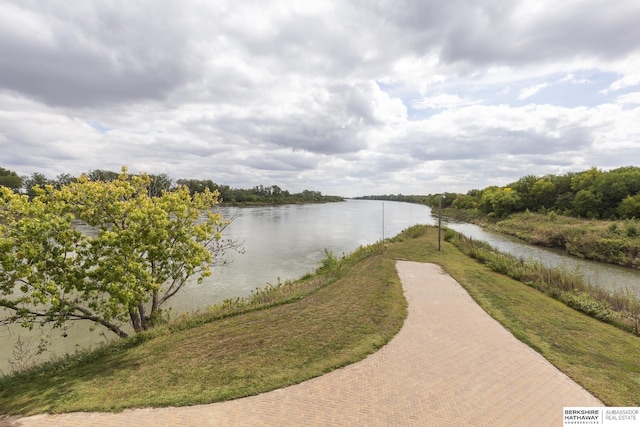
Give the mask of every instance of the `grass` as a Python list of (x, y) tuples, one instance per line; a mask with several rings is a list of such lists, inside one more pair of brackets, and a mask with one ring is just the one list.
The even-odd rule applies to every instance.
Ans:
[(324, 273), (333, 279), (301, 298), (286, 298), (286, 303), (278, 304), (273, 301), (246, 312), (247, 307), (241, 307), (239, 314), (223, 316), (216, 320), (206, 319), (211, 313), (204, 314), (205, 319), (183, 319), (181, 324), (156, 332), (151, 336), (107, 348), (78, 362), (70, 360), (0, 380), (0, 414), (83, 411), (118, 411), (128, 407), (186, 405), (232, 399), (254, 394), (297, 383), (362, 359), (389, 341), (400, 328), (406, 316), (406, 305), (393, 260), (379, 256), (367, 256), (353, 263), (349, 259), (334, 268), (342, 270)]
[(364, 248), (338, 263), (326, 262), (324, 272), (291, 285), (300, 291), (290, 292), (287, 284), (275, 286), (274, 297), (270, 299), (260, 292), (261, 303), (255, 305), (230, 302), (199, 317), (184, 319), (143, 336), (35, 370), (0, 379), (0, 414), (32, 414), (46, 412), (91, 411), (118, 411), (128, 407), (186, 405), (237, 398), (293, 384), (359, 360), (388, 342), (401, 326), (406, 314), (406, 305), (394, 264), (395, 259), (438, 263), (452, 275), (486, 311), (522, 340), (610, 406), (640, 406), (640, 338), (582, 314), (524, 284), (497, 273), (464, 255), (449, 242), (442, 242), (442, 250), (437, 252), (437, 230), (431, 227), (413, 227), (389, 241), (384, 256), (379, 253), (380, 245)]

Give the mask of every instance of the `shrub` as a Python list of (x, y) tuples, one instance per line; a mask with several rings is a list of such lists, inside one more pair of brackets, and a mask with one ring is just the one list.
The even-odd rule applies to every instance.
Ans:
[(627, 237), (631, 237), (632, 238), (636, 237), (640, 234), (639, 231), (637, 221), (633, 220), (628, 220), (626, 221), (625, 222), (625, 233)]
[(333, 271), (338, 267), (339, 263), (338, 259), (332, 252), (325, 249), (325, 254), (324, 258), (320, 262), (320, 266), (317, 272), (329, 272)]
[(606, 302), (597, 300), (592, 296), (585, 292), (576, 293), (572, 292), (566, 292), (560, 295), (560, 300), (569, 306), (587, 314), (599, 320), (606, 321), (610, 318), (613, 313), (610, 307)]
[(454, 238), (455, 234), (456, 233), (452, 230), (447, 228), (444, 233), (444, 240), (448, 242), (449, 242)]
[(415, 225), (404, 230), (402, 233), (403, 236), (410, 239), (414, 239), (422, 236), (426, 234), (427, 230), (427, 228), (423, 226), (417, 225)]

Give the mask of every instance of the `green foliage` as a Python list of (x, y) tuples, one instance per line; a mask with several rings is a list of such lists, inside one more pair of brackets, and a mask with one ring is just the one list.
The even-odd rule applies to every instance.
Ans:
[(633, 196), (630, 195), (624, 198), (620, 203), (617, 210), (618, 215), (622, 218), (640, 218), (640, 194), (637, 194)]
[(0, 167), (0, 186), (8, 187), (14, 191), (18, 191), (22, 186), (22, 179), (16, 174), (18, 173)]
[(85, 174), (86, 178), (91, 181), (111, 182), (118, 180), (119, 176), (118, 172), (111, 171), (99, 169), (95, 169)]
[(480, 199), (477, 194), (469, 194), (464, 195), (460, 194), (456, 195), (455, 199), (451, 206), (458, 209), (476, 209), (480, 203)]
[[(5, 187), (0, 187), (0, 305), (10, 313), (0, 323), (17, 323), (30, 328), (37, 324), (50, 324), (54, 327), (62, 327), (68, 320), (89, 320), (102, 325), (120, 337), (128, 336), (122, 324), (130, 323), (136, 333), (162, 322), (161, 306), (193, 279), (198, 282), (211, 273), (211, 264), (227, 250), (237, 247), (235, 243), (221, 238), (221, 232), (229, 222), (211, 210), (218, 202), (217, 193), (207, 192), (191, 196), (185, 187), (151, 197), (149, 189), (150, 178), (145, 176), (130, 176), (124, 167), (117, 179), (108, 181), (91, 181), (87, 175), (59, 188), (47, 184), (43, 189), (35, 185), (33, 198), (15, 194)], [(74, 221), (80, 219), (95, 228), (95, 234), (83, 234), (74, 227)]]
[(179, 319), (167, 327), (158, 328), (48, 365), (38, 370), (0, 378), (0, 414), (55, 413), (77, 411), (117, 411), (124, 408), (189, 405), (241, 397), (287, 386), (361, 359), (387, 342), (401, 326), (406, 313), (402, 290), (395, 272), (393, 259), (438, 263), (462, 285), (476, 302), (515, 336), (536, 350), (609, 406), (638, 406), (640, 391), (640, 371), (637, 363), (640, 347), (637, 337), (585, 316), (527, 286), (495, 273), (470, 260), (454, 247), (445, 245), (446, 251), (436, 251), (434, 243), (437, 229), (424, 227), (429, 231), (418, 238), (397, 240), (382, 258), (376, 245), (360, 248), (355, 258), (366, 262), (350, 264), (343, 279), (288, 304), (272, 304), (269, 309), (242, 310), (216, 315), (205, 313)]
[[(318, 191), (305, 190), (294, 194), (275, 185), (266, 186), (258, 185), (250, 189), (240, 189), (215, 183), (210, 179), (178, 179), (174, 184), (174, 180), (166, 174), (148, 174), (148, 191), (150, 197), (161, 197), (163, 192), (173, 191), (178, 187), (185, 186), (192, 196), (207, 191), (212, 193), (217, 192), (219, 202), (234, 205), (273, 205), (288, 204), (321, 203), (344, 201), (343, 197), (323, 195)], [(69, 185), (78, 179), (67, 173), (61, 173), (53, 180), (49, 179), (41, 173), (37, 172), (21, 178), (16, 173), (0, 167), (0, 186), (8, 187), (17, 192), (21, 189), (32, 198), (37, 194), (36, 188), (45, 188), (48, 184), (58, 188)], [(83, 174), (88, 181), (99, 182), (112, 182), (118, 180), (120, 173), (101, 169), (96, 169)]]
[(612, 316), (613, 312), (610, 306), (606, 302), (598, 300), (588, 293), (584, 292), (580, 292), (576, 293), (572, 292), (564, 292), (559, 299), (569, 306), (587, 314), (599, 320), (606, 321)]
[(192, 195), (206, 191), (218, 191), (221, 202), (229, 204), (240, 204), (247, 205), (258, 204), (286, 204), (309, 203), (318, 203), (343, 201), (343, 198), (334, 196), (325, 196), (317, 191), (304, 190), (303, 192), (292, 194), (276, 185), (266, 186), (260, 185), (256, 186), (251, 189), (242, 189), (232, 188), (226, 185), (215, 184), (212, 180), (180, 179), (176, 181), (178, 185), (187, 187)]
[[(499, 218), (515, 213), (527, 210), (534, 212), (543, 212), (554, 211), (560, 214), (569, 215), (592, 219), (596, 218), (609, 219), (625, 219), (640, 217), (640, 167), (623, 167), (604, 172), (596, 168), (577, 173), (568, 173), (564, 175), (547, 175), (543, 177), (528, 175), (503, 187), (491, 186), (481, 190), (471, 190), (466, 195), (460, 194), (444, 193), (443, 208), (451, 206), (457, 209), (479, 209), (486, 214)], [(438, 207), (438, 194), (422, 197), (431, 208)]]
[(402, 241), (409, 239), (414, 239), (425, 235), (427, 231), (427, 227), (420, 225), (415, 225), (401, 231), (402, 232), (396, 236), (389, 240), (393, 242)]
[(358, 197), (355, 199), (368, 200), (395, 201), (401, 202), (405, 202), (423, 204), (431, 204), (426, 200), (426, 196), (418, 195), (388, 194), (390, 195), (371, 195)]
[(455, 231), (451, 229), (447, 228), (446, 228), (444, 232), (444, 240), (448, 242), (450, 242), (455, 236)]
[(47, 185), (51, 184), (51, 181), (42, 174), (37, 172), (22, 178), (23, 186), (29, 198), (34, 198), (37, 194), (37, 188), (43, 188)]
[(484, 225), (493, 231), (515, 236), (532, 244), (563, 249), (569, 254), (583, 258), (635, 268), (640, 267), (640, 226), (638, 220), (628, 220), (621, 222), (595, 221), (556, 215), (554, 220), (549, 214), (526, 213), (512, 214), (509, 218)]
[(320, 265), (318, 269), (318, 273), (326, 273), (331, 272), (336, 270), (340, 263), (338, 259), (332, 252), (325, 249), (325, 255), (321, 261), (320, 260)]
[(629, 220), (625, 221), (625, 233), (627, 237), (634, 238), (640, 236), (640, 231), (639, 233), (640, 228), (638, 225), (638, 221), (632, 220)]
[(592, 218), (599, 218), (599, 201), (596, 196), (593, 192), (587, 189), (582, 189), (576, 193), (573, 202), (573, 211), (575, 215), (579, 217)]
[(531, 190), (532, 195), (536, 206), (543, 206), (552, 207), (557, 197), (557, 193), (555, 184), (551, 181), (547, 179), (538, 179), (534, 184)]
[(480, 202), (480, 208), (487, 213), (491, 213), (498, 217), (504, 217), (513, 212), (519, 211), (522, 205), (521, 197), (518, 192), (509, 187), (490, 187), (484, 190)]

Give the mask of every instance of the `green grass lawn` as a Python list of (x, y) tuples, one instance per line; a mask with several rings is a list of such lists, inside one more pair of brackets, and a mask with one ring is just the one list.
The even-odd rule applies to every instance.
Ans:
[(520, 339), (542, 354), (552, 363), (610, 406), (640, 406), (640, 338), (577, 312), (523, 284), (493, 272), (459, 252), (453, 245), (443, 242), (441, 251), (437, 251), (437, 229), (424, 227), (401, 234), (388, 243), (385, 254), (380, 256), (380, 246), (362, 249), (332, 270), (293, 285), (305, 291), (293, 296), (282, 287), (268, 303), (257, 308), (243, 307), (237, 314), (219, 315), (181, 321), (177, 326), (163, 327), (143, 339), (134, 339), (58, 365), (50, 365), (34, 371), (0, 379), (0, 414), (30, 414), (46, 412), (89, 411), (116, 411), (129, 407), (186, 405), (232, 399), (267, 391), (300, 382), (362, 359), (389, 341), (400, 328), (406, 315), (406, 304), (395, 268), (395, 259), (439, 263), (461, 284), (482, 307)]

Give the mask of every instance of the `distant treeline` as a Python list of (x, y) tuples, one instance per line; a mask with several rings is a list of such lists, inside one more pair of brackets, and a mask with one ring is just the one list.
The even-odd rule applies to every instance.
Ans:
[(427, 196), (415, 195), (406, 195), (398, 194), (396, 195), (392, 194), (390, 195), (375, 195), (363, 196), (354, 198), (354, 199), (369, 200), (382, 200), (406, 202), (413, 203), (427, 204)]
[(527, 175), (505, 186), (491, 186), (484, 189), (474, 189), (464, 194), (445, 192), (441, 194), (431, 194), (426, 196), (412, 195), (401, 195), (365, 196), (360, 199), (387, 200), (421, 203), (436, 208), (441, 201), (443, 208), (453, 208), (478, 211), (493, 217), (504, 218), (511, 214), (528, 211), (545, 213), (554, 212), (561, 215), (592, 219), (610, 220), (640, 218), (640, 167), (629, 166), (606, 171), (594, 168), (581, 172), (541, 176)]
[[(170, 191), (179, 186), (186, 186), (190, 191), (192, 195), (207, 190), (219, 192), (223, 204), (275, 204), (318, 203), (343, 201), (343, 197), (333, 196), (324, 196), (318, 191), (305, 190), (300, 193), (291, 193), (287, 190), (282, 189), (276, 185), (265, 186), (259, 185), (249, 189), (240, 189), (218, 184), (209, 179), (205, 180), (193, 179), (180, 179), (174, 180), (166, 174), (147, 174), (151, 180), (149, 189), (150, 195), (160, 195), (164, 191)], [(40, 173), (33, 173), (28, 176), (19, 176), (14, 172), (0, 167), (0, 185), (8, 187), (17, 192), (21, 192), (31, 197), (35, 196), (35, 187), (49, 185), (59, 187), (69, 184), (77, 179), (69, 174), (60, 174), (54, 179), (50, 179)], [(119, 176), (119, 172), (97, 169), (83, 174), (93, 181), (113, 181)]]
[[(547, 213), (552, 211), (562, 215), (582, 218), (610, 220), (640, 218), (640, 168), (629, 166), (606, 171), (594, 168), (581, 172), (541, 176), (527, 175), (512, 183), (505, 186), (491, 186), (481, 190), (471, 190), (465, 194), (447, 193), (442, 194), (442, 208), (451, 207), (461, 209), (474, 209), (495, 217), (503, 218), (513, 213), (529, 211)], [(430, 206), (437, 206), (439, 195), (430, 195), (425, 199)]]

